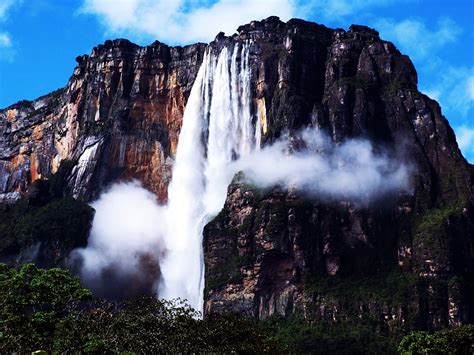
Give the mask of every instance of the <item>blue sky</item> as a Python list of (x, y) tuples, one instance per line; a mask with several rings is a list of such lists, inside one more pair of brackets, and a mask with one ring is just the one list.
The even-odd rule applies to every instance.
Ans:
[(33, 99), (65, 85), (75, 65), (75, 56), (90, 52), (92, 47), (110, 38), (124, 37), (139, 44), (146, 45), (157, 39), (168, 44), (186, 44), (198, 41), (209, 42), (221, 30), (230, 35), (240, 24), (278, 14), (284, 21), (295, 16), (333, 27), (348, 28), (352, 23), (363, 24), (376, 28), (384, 39), (393, 41), (402, 52), (410, 56), (418, 71), (420, 89), (440, 102), (443, 112), (457, 133), (458, 142), (468, 160), (474, 163), (474, 0), (305, 0), (0, 0), (0, 107), (5, 107), (21, 99)]

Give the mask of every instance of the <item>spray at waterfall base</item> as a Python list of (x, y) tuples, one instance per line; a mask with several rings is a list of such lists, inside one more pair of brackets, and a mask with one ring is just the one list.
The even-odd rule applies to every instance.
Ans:
[[(131, 288), (138, 277), (148, 281), (148, 291), (166, 299), (184, 298), (194, 309), (203, 312), (204, 260), (202, 246), (202, 233), (204, 226), (223, 208), (229, 183), (237, 172), (242, 171), (252, 183), (262, 187), (278, 185), (297, 188), (313, 197), (320, 199), (341, 198), (355, 202), (369, 201), (383, 195), (409, 191), (409, 166), (381, 151), (376, 152), (370, 142), (360, 139), (347, 141), (336, 146), (328, 136), (313, 127), (291, 135), (284, 136), (273, 144), (261, 149), (261, 122), (252, 115), (252, 86), (250, 60), (251, 43), (245, 42), (215, 53), (209, 48), (204, 57), (185, 109), (171, 182), (169, 186), (167, 205), (158, 206), (151, 193), (143, 189), (137, 182), (116, 184), (91, 205), (97, 210), (87, 248), (75, 251), (75, 255), (82, 259), (81, 275), (87, 286), (99, 291), (98, 285), (108, 281), (103, 276), (110, 271)], [(153, 271), (147, 275), (144, 265)], [(112, 220), (115, 228), (108, 228)], [(137, 201), (136, 205), (127, 201)]]

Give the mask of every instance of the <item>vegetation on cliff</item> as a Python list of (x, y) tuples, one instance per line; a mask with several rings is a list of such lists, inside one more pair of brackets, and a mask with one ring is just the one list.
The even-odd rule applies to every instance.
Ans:
[(63, 197), (68, 174), (73, 166), (73, 162), (63, 161), (56, 173), (47, 180), (37, 180), (30, 188), (29, 193), (13, 204), (0, 205), (0, 260), (7, 261), (11, 264), (24, 261), (33, 261), (42, 266), (63, 266), (64, 260), (72, 249), (86, 245), (94, 214), (94, 209), (87, 204), (69, 197)]
[(430, 354), (474, 354), (474, 324), (468, 324), (457, 327), (444, 329), (433, 333), (422, 331), (413, 332), (403, 338), (398, 348), (398, 353), (405, 355)]
[(68, 240), (72, 243), (85, 245), (93, 214), (93, 209), (85, 204), (70, 198), (55, 200), (41, 207), (35, 207), (29, 204), (27, 200), (22, 200), (14, 205), (0, 210), (0, 234), (2, 237), (0, 240), (0, 254), (5, 255), (17, 253), (34, 243), (40, 241), (56, 240), (64, 242)]
[[(32, 264), (25, 264), (18, 270), (0, 263), (0, 348), (5, 352), (17, 352), (24, 353), (41, 349), (56, 352), (142, 352), (146, 353), (167, 352), (225, 352), (300, 351), (319, 353), (394, 353), (397, 345), (384, 337), (375, 333), (365, 324), (354, 325), (342, 324), (331, 327), (326, 324), (310, 323), (298, 316), (287, 319), (280, 317), (272, 317), (264, 321), (257, 321), (230, 314), (209, 314), (202, 320), (198, 319), (195, 311), (180, 302), (171, 303), (151, 298), (143, 298), (114, 303), (95, 298), (90, 291), (82, 287), (79, 279), (63, 269), (55, 268), (47, 270), (39, 269)], [(443, 353), (464, 354), (473, 352), (474, 327), (469, 325), (445, 330), (436, 333), (416, 332), (404, 337), (397, 350), (403, 354)]]

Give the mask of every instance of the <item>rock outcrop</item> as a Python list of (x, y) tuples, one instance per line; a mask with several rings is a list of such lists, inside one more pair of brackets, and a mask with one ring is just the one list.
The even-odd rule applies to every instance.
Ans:
[[(261, 121), (263, 145), (271, 143), (285, 132), (292, 133), (303, 127), (312, 126), (325, 130), (336, 144), (353, 137), (365, 137), (411, 165), (413, 193), (399, 195), (389, 201), (379, 201), (361, 206), (345, 201), (326, 202), (277, 187), (262, 192), (237, 177), (229, 188), (224, 210), (205, 228), (206, 312), (235, 311), (262, 318), (275, 314), (289, 315), (299, 311), (310, 319), (336, 322), (368, 316), (388, 328), (434, 328), (473, 320), (474, 241), (473, 170), (459, 151), (454, 134), (437, 103), (418, 91), (416, 72), (409, 58), (398, 51), (392, 43), (382, 40), (374, 29), (354, 25), (345, 31), (294, 19), (285, 23), (274, 17), (240, 26), (233, 36), (218, 35), (209, 46), (216, 48), (236, 42), (249, 41), (253, 107), (254, 118)], [(164, 202), (185, 105), (207, 45), (199, 44), (183, 47), (169, 47), (158, 42), (142, 48), (125, 40), (114, 40), (94, 48), (91, 55), (78, 57), (78, 64), (66, 87), (31, 102), (21, 102), (0, 111), (0, 200), (14, 200), (36, 180), (49, 177), (66, 160), (71, 166), (64, 194), (88, 201), (96, 197), (111, 181), (137, 177)]]
[(206, 282), (206, 311), (236, 311), (262, 318), (275, 314), (287, 316), (299, 311), (310, 318), (331, 322), (342, 322), (348, 319), (377, 319), (384, 328), (434, 328), (470, 321), (473, 316), (472, 300), (474, 241), (472, 194), (472, 168), (461, 155), (452, 130), (436, 102), (417, 90), (417, 74), (409, 58), (401, 54), (392, 43), (380, 39), (376, 31), (363, 26), (353, 26), (347, 31), (339, 29), (332, 31), (313, 24), (292, 20), (285, 24), (273, 19), (240, 27), (239, 39), (251, 38), (255, 42), (256, 84), (256, 111), (264, 123), (266, 142), (276, 139), (283, 130), (294, 131), (309, 124), (324, 130), (338, 143), (353, 137), (363, 137), (388, 150), (413, 166), (412, 177), (413, 193), (360, 206), (346, 201), (329, 202), (307, 198), (297, 191), (287, 191), (277, 188), (263, 192), (238, 179), (230, 186), (224, 210), (205, 228)]
[(175, 152), (185, 104), (201, 62), (205, 45), (199, 44), (183, 47), (172, 47), (156, 42), (146, 47), (140, 47), (126, 40), (108, 41), (94, 48), (90, 56), (86, 55), (76, 58), (77, 65), (66, 87), (30, 102), (22, 101), (0, 111), (0, 197), (6, 199), (11, 198), (11, 192), (25, 192), (30, 184), (41, 177), (46, 178), (56, 172), (61, 162), (67, 160), (74, 162), (66, 193), (86, 201), (93, 199), (109, 182), (119, 179), (136, 178), (140, 180), (162, 200), (166, 198), (166, 188), (170, 177), (171, 157)]

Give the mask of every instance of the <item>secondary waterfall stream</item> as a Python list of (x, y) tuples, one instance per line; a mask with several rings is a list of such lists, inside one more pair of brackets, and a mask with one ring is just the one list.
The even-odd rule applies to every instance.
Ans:
[(168, 191), (168, 205), (166, 211), (168, 230), (165, 236), (166, 257), (160, 261), (162, 277), (158, 292), (159, 296), (166, 299), (182, 298), (187, 300), (195, 310), (203, 311), (204, 265), (202, 245), (202, 234), (204, 226), (220, 211), (225, 201), (228, 186), (232, 178), (232, 169), (225, 169), (232, 161), (249, 154), (253, 149), (260, 146), (260, 123), (258, 119), (254, 124), (251, 112), (251, 97), (249, 55), (250, 43), (241, 44), (235, 44), (233, 48), (223, 47), (218, 54), (209, 48), (205, 54), (185, 109), (171, 182)]

